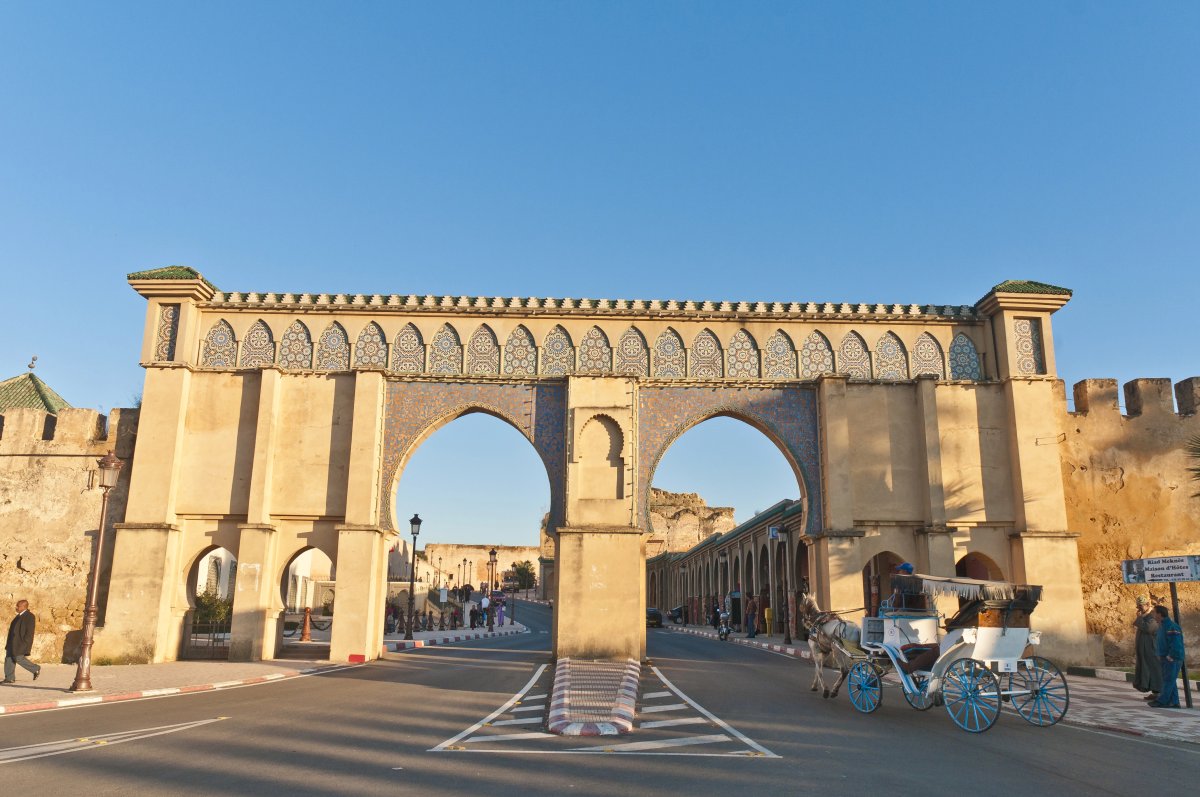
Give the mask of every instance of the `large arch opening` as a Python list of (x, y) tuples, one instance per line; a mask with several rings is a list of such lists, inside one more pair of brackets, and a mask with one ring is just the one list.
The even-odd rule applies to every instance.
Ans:
[[(281, 657), (314, 658), (327, 656), (335, 619), (337, 586), (335, 561), (322, 549), (309, 546), (293, 554), (281, 569), (279, 580), (279, 600), (284, 609), (284, 619), (280, 632), (283, 638), (283, 646), (280, 652)], [(306, 613), (310, 617), (309, 638), (304, 638), (304, 622)]]
[[(429, 426), (412, 445), (399, 469), (393, 495), (393, 517), (397, 518), (400, 535), (388, 556), (389, 581), (384, 630), (396, 636), (404, 633), (409, 614), (409, 591), (411, 583), (414, 631), (431, 630), (471, 623), (472, 610), (482, 613), (485, 596), (499, 622), (499, 608), (512, 599), (502, 595), (522, 584), (541, 591), (548, 575), (540, 569), (541, 552), (550, 532), (551, 490), (546, 465), (528, 438), (503, 414), (480, 406), (457, 410)], [(418, 514), (423, 521), (414, 547), (406, 519)], [(495, 568), (489, 563), (491, 550), (497, 551)]]
[(229, 652), (233, 599), (236, 582), (237, 559), (233, 552), (226, 548), (214, 545), (206, 548), (197, 555), (188, 570), (185, 579), (185, 589), (188, 605), (184, 618), (184, 627), (179, 655), (184, 659), (228, 659)]
[(898, 565), (902, 564), (904, 560), (901, 556), (891, 551), (883, 551), (872, 557), (864, 567), (862, 571), (864, 595), (864, 604), (870, 616), (878, 616), (881, 603), (888, 598), (891, 593), (891, 582), (890, 577)]

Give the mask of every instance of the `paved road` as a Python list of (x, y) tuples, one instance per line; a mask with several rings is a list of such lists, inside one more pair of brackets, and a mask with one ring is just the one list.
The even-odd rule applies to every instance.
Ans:
[(407, 653), (397, 661), (380, 662), (323, 675), (246, 688), (0, 718), (0, 781), (11, 794), (262, 794), (266, 795), (403, 794), (640, 795), (644, 794), (785, 795), (804, 793), (1129, 795), (1143, 793), (1153, 770), (1177, 784), (1200, 781), (1200, 746), (1153, 742), (1065, 727), (1034, 729), (1010, 714), (981, 737), (954, 728), (943, 711), (913, 712), (890, 690), (880, 711), (867, 717), (853, 712), (844, 695), (829, 702), (807, 691), (810, 666), (785, 657), (665, 631), (651, 630), (649, 648), (654, 666), (642, 680), (643, 721), (661, 724), (619, 740), (546, 739), (528, 718), (539, 715), (548, 679), (547, 610), (522, 603), (520, 619), (534, 629), (532, 634)]

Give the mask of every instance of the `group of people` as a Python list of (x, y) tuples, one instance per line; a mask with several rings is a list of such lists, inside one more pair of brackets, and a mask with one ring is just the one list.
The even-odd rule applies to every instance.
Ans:
[(1162, 605), (1151, 606), (1150, 600), (1144, 595), (1136, 597), (1137, 615), (1133, 623), (1136, 632), (1135, 643), (1135, 661), (1134, 688), (1145, 694), (1149, 706), (1157, 708), (1180, 708), (1177, 680), (1185, 654), (1181, 627), (1170, 617), (1168, 609)]

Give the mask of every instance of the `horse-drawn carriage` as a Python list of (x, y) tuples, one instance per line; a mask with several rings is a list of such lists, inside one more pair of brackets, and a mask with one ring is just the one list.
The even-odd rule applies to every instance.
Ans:
[[(894, 671), (908, 704), (919, 711), (943, 704), (954, 723), (970, 733), (987, 731), (998, 718), (1004, 700), (1028, 723), (1045, 727), (1057, 723), (1066, 713), (1070, 697), (1063, 673), (1047, 659), (1030, 654), (1029, 648), (1040, 643), (1040, 632), (1030, 630), (1029, 618), (1041, 598), (1041, 587), (972, 579), (900, 574), (893, 577), (893, 595), (882, 606), (878, 617), (863, 617), (857, 652), (840, 641), (841, 652), (853, 662), (847, 674), (847, 690), (854, 708), (868, 714), (880, 706), (885, 675)], [(939, 618), (933, 599), (940, 594), (959, 597), (961, 609), (944, 623), (945, 635), (939, 633)]]

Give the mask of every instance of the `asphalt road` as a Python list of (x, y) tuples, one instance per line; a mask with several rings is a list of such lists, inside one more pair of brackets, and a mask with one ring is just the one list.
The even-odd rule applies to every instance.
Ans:
[[(548, 683), (549, 644), (547, 609), (522, 603), (519, 615), (534, 633), (408, 653), (403, 658), (269, 684), (182, 696), (0, 717), (0, 780), (5, 794), (197, 794), (327, 795), (342, 794), (699, 795), (818, 794), (1125, 795), (1146, 793), (1151, 782), (1177, 785), (1200, 783), (1200, 748), (1058, 726), (1039, 730), (1008, 713), (987, 733), (973, 736), (956, 728), (942, 709), (915, 713), (895, 690), (885, 690), (884, 705), (872, 716), (856, 713), (843, 695), (828, 701), (807, 690), (812, 665), (769, 653), (661, 630), (650, 630), (649, 652), (655, 667), (643, 681), (644, 706), (658, 700), (667, 710), (641, 719), (679, 716), (660, 728), (615, 740), (519, 739), (435, 748), (467, 732), (527, 687), (526, 699)], [(536, 738), (541, 726), (525, 721), (541, 714), (531, 708), (516, 725), (498, 718), (485, 732), (523, 732)], [(623, 751), (618, 744), (648, 740), (651, 749)]]

